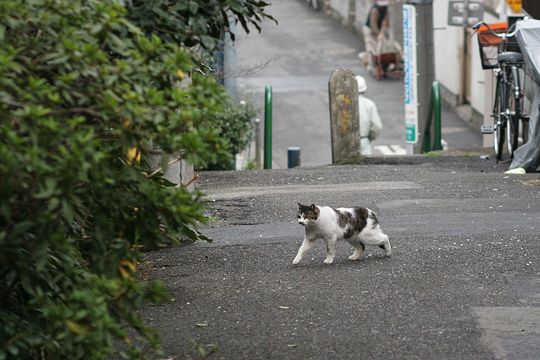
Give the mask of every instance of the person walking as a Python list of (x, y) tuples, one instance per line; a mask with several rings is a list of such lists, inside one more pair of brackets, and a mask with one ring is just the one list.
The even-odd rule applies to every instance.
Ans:
[(364, 94), (367, 90), (367, 85), (365, 79), (361, 76), (356, 76), (356, 80), (358, 85), (358, 104), (359, 110), (360, 132), (360, 155), (372, 155), (372, 149), (371, 142), (376, 139), (381, 132), (383, 127), (376, 105), (373, 101), (365, 97)]

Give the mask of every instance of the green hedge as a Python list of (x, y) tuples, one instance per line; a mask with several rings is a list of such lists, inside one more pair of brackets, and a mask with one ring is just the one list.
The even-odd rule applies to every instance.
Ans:
[[(204, 237), (193, 229), (204, 220), (201, 194), (174, 187), (158, 173), (153, 174), (146, 162), (157, 146), (169, 153), (179, 154), (197, 166), (203, 167), (229, 157), (230, 144), (222, 138), (213, 123), (229, 102), (224, 91), (211, 77), (194, 76), (192, 85), (177, 86), (194, 70), (192, 55), (180, 46), (144, 31), (127, 20), (127, 10), (121, 1), (45, 0), (2, 0), (0, 4), (0, 324), (0, 358), (57, 359), (105, 358), (112, 353), (126, 357), (139, 357), (158, 347), (158, 337), (143, 324), (136, 310), (143, 302), (164, 300), (165, 294), (162, 284), (141, 282), (136, 275), (136, 264), (143, 251), (165, 243), (178, 243), (180, 238), (200, 239)], [(132, 151), (142, 155), (139, 163)]]

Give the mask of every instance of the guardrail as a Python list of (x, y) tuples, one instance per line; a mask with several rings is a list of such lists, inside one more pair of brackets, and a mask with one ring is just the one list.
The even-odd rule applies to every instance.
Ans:
[[(426, 126), (424, 130), (424, 134), (422, 148), (422, 152), (427, 152), (441, 150), (443, 149), (442, 144), (442, 136), (441, 132), (442, 128), (441, 123), (441, 106), (440, 85), (439, 81), (433, 81), (432, 86), (427, 122), (426, 120)], [(431, 126), (433, 122), (433, 143), (431, 140)]]

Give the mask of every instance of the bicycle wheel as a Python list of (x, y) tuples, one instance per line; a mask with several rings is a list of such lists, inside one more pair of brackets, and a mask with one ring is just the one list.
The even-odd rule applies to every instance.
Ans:
[(501, 160), (502, 156), (505, 136), (506, 120), (506, 116), (503, 112), (506, 107), (506, 87), (502, 78), (503, 77), (498, 78), (495, 101), (493, 111), (494, 123), (493, 144), (497, 161)]
[[(521, 104), (520, 95), (515, 95), (513, 88), (508, 88), (508, 107), (509, 111), (508, 118), (508, 122), (506, 130), (508, 152), (511, 158), (513, 158), (514, 151), (518, 148), (519, 128), (519, 121), (521, 118)], [(519, 86), (519, 79), (514, 79), (512, 74), (509, 79), (509, 84), (512, 84), (512, 86)]]
[(511, 113), (509, 115), (508, 119), (508, 123), (506, 127), (507, 143), (508, 152), (511, 158), (513, 158), (514, 151), (518, 148), (519, 126), (519, 120), (520, 116), (519, 104), (512, 95), (509, 108)]

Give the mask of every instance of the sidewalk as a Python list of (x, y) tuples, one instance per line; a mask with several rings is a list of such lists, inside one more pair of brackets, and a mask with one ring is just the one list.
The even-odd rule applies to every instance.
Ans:
[[(506, 165), (474, 156), (466, 157), (428, 157), (372, 158), (365, 165), (330, 166), (246, 172), (210, 172), (201, 174), (200, 189), (209, 194), (211, 222), (203, 231), (215, 239), (212, 244), (198, 243), (148, 254), (150, 277), (166, 282), (173, 299), (169, 304), (143, 309), (144, 318), (162, 334), (167, 359), (198, 358), (197, 349), (212, 352), (211, 359), (533, 359), (540, 358), (540, 245), (538, 238), (540, 219), (540, 181), (537, 174), (509, 176), (503, 174)], [(337, 207), (363, 205), (377, 212), (381, 225), (390, 238), (394, 253), (391, 258), (384, 258), (380, 249), (368, 247), (362, 259), (353, 263), (346, 258), (353, 252), (348, 244), (339, 242), (334, 265), (323, 265), (325, 246), (320, 242), (299, 265), (293, 266), (292, 261), (303, 238), (303, 228), (296, 223), (296, 201)]]

